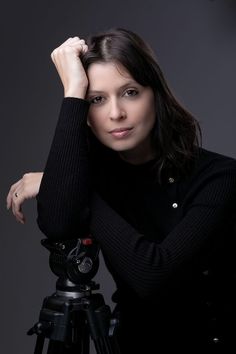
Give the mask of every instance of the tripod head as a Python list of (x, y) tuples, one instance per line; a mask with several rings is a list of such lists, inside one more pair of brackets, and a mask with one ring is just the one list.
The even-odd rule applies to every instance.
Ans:
[(50, 251), (49, 262), (49, 266), (53, 273), (59, 277), (56, 284), (57, 293), (58, 292), (62, 291), (64, 295), (67, 292), (75, 292), (79, 293), (100, 287), (91, 280), (97, 273), (99, 265), (99, 252), (100, 248), (95, 240), (91, 238), (79, 238), (63, 241), (53, 242), (47, 239), (41, 240), (41, 244)]
[(116, 319), (111, 319), (111, 310), (105, 303), (102, 295), (98, 293), (93, 294), (91, 290), (99, 289), (99, 285), (95, 283), (92, 279), (97, 272), (99, 265), (99, 247), (96, 241), (90, 238), (79, 238), (70, 240), (54, 242), (47, 239), (41, 240), (41, 244), (50, 251), (49, 262), (50, 267), (53, 273), (59, 277), (56, 283), (56, 292), (44, 299), (38, 322), (28, 331), (28, 335), (37, 334), (37, 339), (34, 354), (42, 354), (45, 338), (49, 339), (48, 349), (47, 354), (51, 354), (66, 353), (71, 354), (76, 352), (85, 354), (89, 353), (89, 341), (90, 335), (93, 340), (98, 354), (113, 354), (113, 347), (116, 348), (116, 353), (120, 353), (114, 336), (113, 335), (118, 323)]

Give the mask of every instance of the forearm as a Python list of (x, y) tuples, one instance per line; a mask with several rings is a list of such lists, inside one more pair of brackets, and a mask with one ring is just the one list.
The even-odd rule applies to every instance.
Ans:
[(65, 98), (63, 101), (58, 122), (48, 158), (39, 192), (37, 199), (38, 203), (38, 224), (43, 233), (48, 237), (54, 239), (70, 238), (77, 237), (88, 229), (88, 211), (89, 173), (87, 144), (86, 129), (86, 120), (89, 106), (87, 102), (74, 98)]
[(187, 200), (188, 204), (185, 214), (160, 244), (148, 239), (148, 235), (141, 234), (111, 208), (98, 195), (94, 194), (91, 205), (91, 233), (99, 242), (104, 254), (120, 277), (127, 284), (141, 297), (149, 296), (154, 293), (160, 292), (164, 284), (175, 281), (180, 275), (183, 279), (183, 272), (189, 272), (189, 277), (195, 273), (200, 271), (211, 262), (211, 254), (217, 250), (217, 257), (223, 257), (224, 234), (228, 233), (228, 246), (231, 242), (229, 229), (232, 233), (231, 219), (235, 210), (234, 203), (236, 195), (236, 172), (228, 174), (217, 175), (201, 189), (197, 188)]

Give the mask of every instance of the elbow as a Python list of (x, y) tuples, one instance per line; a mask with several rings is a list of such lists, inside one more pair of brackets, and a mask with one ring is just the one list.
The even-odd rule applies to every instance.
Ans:
[(49, 240), (54, 241), (58, 241), (65, 240), (83, 238), (88, 236), (89, 232), (88, 212), (82, 213), (81, 212), (80, 217), (75, 218), (67, 218), (57, 217), (55, 218), (51, 215), (47, 215), (41, 212), (38, 212), (37, 222), (38, 226), (41, 231)]
[(37, 219), (37, 223), (40, 230), (49, 240), (54, 241), (65, 240), (70, 238), (69, 236), (69, 232), (65, 232), (63, 227), (60, 226), (62, 225), (56, 225), (55, 223), (51, 222), (43, 222), (41, 218), (38, 217)]
[(75, 228), (70, 228), (64, 225), (58, 224), (60, 225), (56, 225), (53, 223), (42, 223), (38, 217), (37, 219), (37, 223), (40, 230), (48, 239), (55, 242), (81, 238), (87, 237), (89, 233), (87, 227), (82, 226), (78, 227), (77, 231), (76, 232)]

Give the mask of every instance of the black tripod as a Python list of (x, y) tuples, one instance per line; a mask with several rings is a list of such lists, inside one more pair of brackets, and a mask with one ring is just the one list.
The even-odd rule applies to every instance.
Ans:
[(99, 289), (99, 285), (90, 279), (97, 273), (99, 260), (98, 256), (99, 250), (98, 246), (91, 238), (83, 239), (72, 240), (61, 243), (52, 243), (47, 240), (42, 240), (42, 244), (51, 251), (50, 258), (50, 266), (53, 272), (59, 276), (56, 285), (56, 292), (50, 296), (44, 299), (38, 322), (28, 331), (28, 335), (37, 334), (37, 339), (34, 354), (42, 354), (45, 340), (45, 338), (49, 338), (47, 354), (88, 354), (90, 349), (90, 335), (93, 341), (97, 354), (119, 354), (120, 352), (116, 339), (115, 333), (118, 323), (117, 319), (111, 319), (111, 309), (105, 304), (103, 296), (99, 293), (93, 293), (93, 291)]

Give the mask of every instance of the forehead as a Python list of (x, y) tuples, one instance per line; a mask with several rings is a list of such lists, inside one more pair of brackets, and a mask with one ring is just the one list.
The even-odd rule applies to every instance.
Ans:
[(135, 83), (135, 81), (129, 72), (120, 64), (113, 62), (107, 63), (95, 63), (90, 65), (87, 72), (88, 77), (89, 81), (89, 90), (98, 91), (103, 91), (107, 87), (117, 87), (122, 86), (131, 82), (131, 81)]

